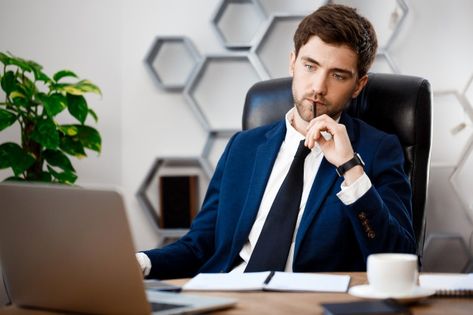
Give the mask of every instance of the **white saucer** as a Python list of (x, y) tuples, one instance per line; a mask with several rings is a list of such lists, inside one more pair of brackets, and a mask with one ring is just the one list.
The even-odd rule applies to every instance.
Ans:
[(415, 302), (435, 294), (435, 290), (430, 289), (417, 286), (409, 292), (400, 294), (387, 294), (374, 291), (369, 285), (359, 285), (350, 288), (348, 293), (354, 296), (371, 299), (382, 299), (391, 298), (397, 300), (402, 303), (410, 303)]

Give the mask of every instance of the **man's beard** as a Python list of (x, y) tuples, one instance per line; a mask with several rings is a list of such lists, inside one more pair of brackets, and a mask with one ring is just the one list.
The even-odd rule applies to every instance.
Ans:
[(304, 109), (308, 109), (308, 107), (303, 105), (301, 101), (294, 100), (294, 104), (299, 116), (302, 119), (307, 122), (310, 122), (313, 118), (317, 117), (316, 112), (316, 105), (314, 104), (312, 104), (312, 108), (310, 111), (311, 115), (308, 114), (308, 110), (304, 110)]

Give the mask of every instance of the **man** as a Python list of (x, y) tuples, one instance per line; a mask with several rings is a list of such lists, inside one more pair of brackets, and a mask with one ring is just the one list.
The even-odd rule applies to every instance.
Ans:
[[(343, 112), (350, 100), (358, 95), (368, 81), (367, 72), (375, 57), (377, 46), (376, 35), (370, 22), (358, 15), (354, 9), (339, 5), (327, 5), (321, 7), (301, 22), (294, 36), (295, 49), (290, 56), (290, 73), (293, 78), (292, 87), (295, 107), (286, 114), (285, 119), (274, 124), (237, 133), (229, 142), (218, 164), (210, 184), (201, 210), (194, 221), (189, 232), (178, 241), (163, 248), (138, 253), (137, 258), (146, 277), (163, 278), (191, 277), (200, 272), (237, 272), (273, 269), (300, 272), (365, 270), (367, 255), (378, 252), (402, 252), (415, 253), (416, 245), (412, 225), (411, 192), (408, 180), (403, 170), (404, 158), (398, 139), (349, 116)], [(278, 236), (285, 227), (280, 224), (276, 229), (267, 227), (272, 224), (280, 188), (282, 190), (292, 162), (301, 140), (308, 149), (303, 159), (303, 183), (301, 196), (286, 191), (281, 193), (298, 204), (288, 245)], [(271, 261), (280, 247), (287, 247), (283, 254), (283, 263), (274, 267)], [(289, 209), (275, 221), (290, 221)]]

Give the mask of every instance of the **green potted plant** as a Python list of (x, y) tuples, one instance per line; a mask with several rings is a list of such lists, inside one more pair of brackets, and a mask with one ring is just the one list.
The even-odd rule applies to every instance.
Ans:
[[(19, 125), (21, 137), (18, 143), (12, 142), (0, 143), (0, 169), (10, 168), (14, 174), (5, 180), (39, 181), (72, 184), (76, 181), (77, 175), (69, 157), (83, 158), (87, 156), (86, 149), (101, 153), (101, 135), (95, 128), (85, 124), (88, 116), (97, 122), (97, 115), (88, 105), (84, 95), (89, 92), (101, 95), (100, 89), (94, 84), (87, 80), (80, 80), (74, 72), (67, 70), (58, 71), (51, 77), (42, 72), (42, 66), (35, 62), (17, 57), (9, 53), (0, 53), (0, 78), (1, 88), (4, 93), (4, 102), (0, 93), (0, 131), (15, 125)], [(58, 120), (71, 122), (70, 115), (73, 122), (61, 124)]]

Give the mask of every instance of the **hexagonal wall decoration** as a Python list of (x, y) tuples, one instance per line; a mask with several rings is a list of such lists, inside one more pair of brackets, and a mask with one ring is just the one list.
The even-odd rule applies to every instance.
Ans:
[(467, 215), (460, 199), (457, 195), (453, 187), (449, 181), (456, 167), (453, 166), (449, 167), (434, 167), (430, 169), (428, 188), (429, 186), (429, 191), (425, 208), (426, 224), (426, 234), (449, 231), (454, 232), (463, 237), (466, 241), (473, 230), (473, 226)]
[(229, 131), (225, 132), (210, 132), (202, 154), (202, 156), (209, 164), (213, 171), (215, 170), (218, 162), (229, 140), (235, 132)]
[(244, 103), (247, 90), (255, 83), (261, 80), (262, 67), (254, 56), (250, 54), (232, 54), (230, 55), (206, 56), (206, 57), (188, 86), (184, 91), (184, 95), (195, 111), (196, 116), (200, 119), (206, 129), (210, 131), (232, 131), (241, 129), (241, 122)]
[(148, 68), (158, 83), (160, 87), (170, 91), (181, 91), (189, 81), (192, 73), (196, 69), (198, 61), (202, 58), (194, 46), (191, 40), (185, 37), (157, 37), (150, 51), (145, 60)]
[[(464, 272), (469, 265), (471, 260), (471, 256), (463, 238), (458, 235), (450, 233), (431, 233), (427, 239), (424, 250), (424, 261), (423, 272)], [(442, 257), (442, 259), (438, 259), (438, 257)]]
[(464, 208), (469, 217), (471, 222), (473, 223), (473, 193), (472, 195), (473, 180), (472, 176), (473, 172), (473, 142), (468, 151), (465, 155), (465, 157), (460, 163), (453, 174), (450, 180), (451, 180), (452, 185), (461, 201)]
[(263, 9), (257, 0), (223, 0), (219, 5), (216, 13), (212, 20), (215, 29), (224, 46), (228, 48), (250, 48), (254, 42), (256, 34), (266, 19), (266, 15)]
[(470, 111), (470, 116), (473, 117), (473, 76), (470, 77), (472, 78), (470, 78), (464, 93), (465, 97), (468, 102), (468, 107)]
[(270, 78), (285, 77), (289, 75), (289, 63), (290, 53), (294, 50), (293, 37), (298, 25), (304, 16), (284, 15), (274, 15), (270, 19), (264, 32), (256, 45), (252, 48), (252, 52), (259, 58), (266, 72)]
[(332, 0), (328, 2), (342, 4), (357, 8), (360, 14), (364, 15), (373, 25), (377, 34), (378, 40), (378, 46), (381, 48), (387, 48), (395, 35), (399, 32), (399, 28), (408, 12), (408, 7), (403, 0), (386, 0), (382, 1), (376, 0)]
[(370, 70), (369, 69), (370, 72), (383, 73), (399, 73), (399, 72), (397, 68), (394, 64), (388, 53), (384, 51), (380, 51), (376, 56), (375, 60)]
[(299, 14), (303, 13), (305, 14), (310, 13), (314, 11), (319, 7), (327, 3), (327, 0), (290, 0), (292, 1), (284, 0), (259, 0), (264, 9), (268, 15), (275, 14)]
[(198, 212), (213, 171), (201, 157), (192, 158), (176, 157), (164, 157), (162, 158), (156, 158), (148, 172), (137, 193), (137, 198), (140, 204), (151, 217), (156, 225), (161, 236), (165, 239), (173, 239), (181, 236), (186, 233), (194, 216)]
[(433, 114), (433, 126), (432, 130), (433, 136), (431, 161), (433, 166), (443, 166), (447, 165), (456, 166), (466, 150), (466, 146), (470, 139), (473, 133), (471, 121), (464, 108), (464, 99), (455, 91), (443, 92), (434, 93)]

